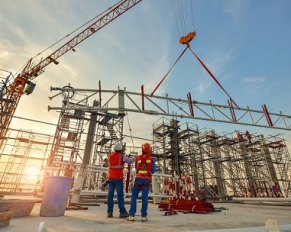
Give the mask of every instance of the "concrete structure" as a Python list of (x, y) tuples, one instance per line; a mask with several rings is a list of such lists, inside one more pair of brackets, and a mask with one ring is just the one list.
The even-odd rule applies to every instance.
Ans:
[[(280, 231), (290, 231), (291, 227), (291, 221), (290, 206), (277, 206), (249, 204), (228, 203), (214, 202), (214, 207), (220, 211), (204, 214), (196, 214), (179, 212), (175, 215), (165, 216), (165, 212), (158, 209), (158, 205), (150, 203), (148, 213), (149, 221), (144, 223), (140, 221), (140, 202), (138, 205), (138, 210), (135, 222), (131, 222), (118, 218), (119, 213), (115, 204), (114, 218), (107, 218), (107, 205), (100, 202), (98, 206), (89, 205), (87, 210), (66, 210), (65, 215), (58, 217), (39, 217), (41, 203), (36, 203), (30, 215), (30, 216), (12, 219), (9, 226), (2, 228), (1, 232), (12, 232), (37, 231), (41, 222), (44, 222), (44, 226), (48, 232), (55, 232), (64, 231), (77, 232), (81, 231), (88, 232), (99, 231), (108, 232), (117, 231), (121, 232), (138, 231), (155, 231), (160, 232), (167, 231), (172, 232), (211, 231), (277, 231), (275, 230), (264, 230), (266, 221), (271, 219), (279, 224)], [(127, 210), (130, 205), (126, 205)]]

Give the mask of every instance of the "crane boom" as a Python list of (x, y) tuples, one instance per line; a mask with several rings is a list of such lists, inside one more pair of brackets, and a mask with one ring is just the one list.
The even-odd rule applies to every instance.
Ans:
[(15, 112), (21, 97), (24, 94), (30, 94), (34, 90), (35, 84), (31, 82), (31, 81), (44, 72), (44, 68), (53, 62), (57, 64), (57, 59), (66, 53), (108, 24), (131, 8), (143, 0), (122, 0), (113, 7), (111, 7), (106, 11), (92, 24), (47, 57), (43, 59), (38, 63), (34, 65), (31, 59), (27, 62), (25, 66), (15, 79), (9, 84), (5, 87), (5, 91), (1, 91), (0, 106), (0, 148), (1, 148), (6, 137), (5, 137), (9, 128), (12, 118)]
[(57, 59), (63, 55), (67, 52), (71, 50), (77, 45), (82, 42), (89, 37), (108, 24), (125, 12), (143, 0), (124, 0), (113, 8), (108, 8), (111, 9), (100, 18), (88, 27), (73, 38), (65, 44), (51, 54), (40, 62), (37, 65), (33, 66), (30, 60), (22, 71), (20, 75), (24, 78), (28, 80), (32, 80), (43, 72), (46, 66), (53, 62), (57, 62)]

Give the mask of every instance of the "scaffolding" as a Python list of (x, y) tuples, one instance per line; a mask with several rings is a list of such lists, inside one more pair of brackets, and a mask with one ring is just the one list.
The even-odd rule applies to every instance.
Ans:
[[(200, 196), (201, 190), (205, 191), (208, 196), (215, 199), (224, 200), (236, 196), (272, 196), (271, 187), (274, 182), (278, 180), (283, 189), (285, 196), (289, 196), (290, 178), (290, 173), (288, 169), (290, 166), (290, 156), (287, 150), (276, 151), (276, 162), (284, 157), (285, 160), (284, 165), (280, 164), (274, 164), (274, 160), (267, 146), (261, 145), (264, 143), (269, 144), (263, 135), (255, 136), (250, 144), (247, 140), (239, 141), (233, 132), (227, 134), (219, 135), (212, 129), (206, 129), (200, 130), (197, 125), (188, 122), (181, 124), (177, 117), (167, 118), (163, 117), (153, 125), (153, 154), (156, 158), (157, 162), (157, 173), (161, 175), (158, 179), (159, 193), (169, 193), (169, 188), (166, 183), (178, 181), (182, 186), (171, 193), (178, 197), (181, 193), (187, 189), (192, 194)], [(90, 183), (85, 185), (87, 189), (103, 189), (106, 179), (106, 173), (107, 167), (106, 158), (111, 152), (112, 144), (122, 138), (122, 131), (123, 123), (118, 124), (117, 129), (113, 130), (115, 123), (109, 122), (113, 118), (122, 118), (124, 111), (142, 112), (152, 114), (159, 113), (154, 110), (144, 110), (144, 102), (140, 108), (134, 100), (136, 93), (129, 93), (122, 90), (118, 89), (118, 91), (105, 91), (105, 93), (113, 93), (104, 106), (86, 107), (80, 107), (79, 109), (86, 112), (97, 112), (98, 118), (95, 144), (90, 173), (97, 172), (95, 175), (90, 174)], [(134, 107), (137, 106), (137, 110), (125, 108), (125, 100), (127, 96)], [(119, 97), (118, 101), (119, 105), (118, 107), (109, 106), (115, 96)], [(169, 106), (166, 111), (145, 96), (154, 106), (165, 113), (169, 111)], [(179, 98), (175, 104), (175, 99), (167, 97), (167, 99), (176, 106), (183, 101)], [(90, 92), (92, 96), (99, 92), (96, 90), (82, 90)], [(55, 110), (64, 108), (48, 107)], [(184, 183), (187, 183), (187, 188), (183, 187)], [(59, 88), (58, 90), (66, 91), (68, 90)], [(109, 113), (116, 110), (119, 113)], [(120, 136), (115, 135), (120, 130)], [(98, 98), (101, 100), (101, 91)], [(181, 106), (182, 113), (186, 113), (185, 112)]]
[(94, 138), (94, 142), (93, 155), (88, 168), (86, 182), (84, 189), (92, 190), (97, 189), (103, 191), (105, 191), (107, 184), (107, 180), (108, 156), (113, 152), (113, 147), (118, 141), (122, 141), (123, 137), (123, 116), (107, 112), (97, 112), (97, 118), (96, 120), (97, 126)]
[(52, 143), (53, 137), (48, 135), (37, 133), (30, 131), (23, 130), (13, 131), (16, 132), (16, 136), (12, 137), (11, 133), (7, 133), (11, 136), (7, 137), (5, 145), (2, 150), (1, 155), (4, 161), (6, 157), (6, 162), (1, 164), (4, 166), (4, 170), (0, 174), (0, 191), (19, 193), (35, 192), (42, 188), (42, 179), (44, 172), (43, 168), (45, 167), (47, 158), (49, 154)]
[[(203, 180), (199, 176), (204, 174), (200, 170), (199, 166), (201, 166), (201, 150), (198, 127), (196, 124), (186, 123), (179, 125), (179, 121), (174, 119), (170, 120), (162, 118), (153, 124), (153, 148), (157, 163), (157, 172), (163, 174), (173, 176), (171, 177), (166, 177), (166, 183), (167, 182), (173, 183), (172, 177), (177, 179), (181, 182), (186, 182), (189, 184), (186, 191), (193, 191), (198, 192), (199, 186), (199, 180)], [(160, 192), (166, 193), (170, 191), (166, 186), (160, 188)], [(172, 193), (178, 196), (180, 189), (176, 189)], [(193, 182), (188, 179), (192, 178)], [(165, 181), (160, 180), (163, 184)]]
[[(282, 189), (284, 196), (290, 196), (290, 185), (291, 177), (290, 170), (291, 160), (290, 155), (283, 140), (272, 137), (267, 139), (262, 135), (258, 135), (252, 138), (252, 143), (245, 140), (239, 141), (234, 134), (235, 132), (224, 135), (218, 135), (213, 129), (207, 129), (199, 130), (197, 125), (188, 123), (179, 125), (179, 121), (173, 119), (169, 120), (163, 118), (153, 124), (153, 135), (155, 155), (160, 168), (159, 171), (164, 174), (178, 175), (180, 182), (185, 175), (191, 177), (192, 187), (193, 193), (199, 195), (201, 190), (204, 189), (209, 197), (221, 200), (225, 200), (236, 196), (251, 197), (273, 197), (272, 188), (275, 182), (278, 182)], [(273, 142), (272, 139), (278, 139)]]
[[(251, 142), (245, 139), (239, 140), (236, 135), (237, 131), (218, 133), (210, 128), (200, 129), (196, 124), (188, 122), (186, 117), (180, 120), (170, 114), (155, 122), (152, 129), (153, 137), (152, 151), (157, 163), (157, 172), (154, 176), (155, 184), (155, 194), (164, 194), (168, 196), (183, 197), (190, 199), (194, 197), (201, 197), (204, 190), (206, 196), (213, 199), (226, 200), (233, 197), (274, 197), (272, 189), (273, 183), (278, 182), (285, 197), (289, 197), (291, 193), (291, 176), (290, 171), (291, 159), (284, 140), (275, 136), (269, 137), (259, 134), (254, 134)], [(144, 104), (140, 107), (136, 101), (138, 94), (134, 93), (129, 93), (124, 90), (112, 91), (105, 91), (109, 96), (105, 104), (100, 105), (101, 99), (107, 99), (101, 93), (95, 90), (79, 90), (69, 86), (57, 89), (61, 92), (54, 96), (63, 95), (62, 107), (54, 108), (60, 110), (59, 119), (54, 136), (43, 136), (49, 140), (42, 143), (32, 141), (38, 141), (33, 132), (19, 130), (19, 134), (14, 137), (13, 152), (1, 153), (1, 163), (4, 156), (8, 158), (5, 169), (1, 176), (1, 190), (8, 189), (12, 191), (30, 191), (34, 186), (28, 187), (18, 185), (24, 180), (24, 166), (31, 166), (34, 159), (28, 157), (39, 157), (41, 163), (39, 169), (44, 176), (48, 175), (71, 176), (76, 179), (81, 173), (84, 178), (77, 190), (84, 191), (90, 195), (106, 194), (107, 174), (107, 158), (111, 154), (113, 145), (118, 141), (122, 141), (127, 136), (123, 134), (124, 116), (130, 111), (151, 114), (157, 112), (150, 109), (144, 109)], [(126, 165), (124, 175), (126, 192), (130, 191), (134, 178), (134, 168)], [(33, 156), (33, 151), (36, 144), (43, 147), (40, 154)], [(99, 101), (94, 101), (93, 105), (89, 106), (89, 98), (95, 95), (99, 94)], [(165, 99), (176, 106), (183, 100), (177, 100), (168, 97)], [(133, 152), (137, 154), (138, 147), (127, 147), (125, 153)], [(166, 114), (170, 109), (164, 110), (151, 100), (154, 106)], [(111, 106), (111, 101), (118, 102), (119, 106)], [(125, 104), (125, 98), (131, 99), (129, 104)], [(142, 99), (147, 100), (149, 96), (144, 95)], [(125, 108), (131, 105), (137, 109)], [(181, 106), (182, 112), (186, 114), (182, 104)], [(114, 97), (119, 97), (118, 101), (114, 101)], [(86, 145), (82, 142), (86, 136)]]
[[(53, 143), (50, 155), (48, 159), (47, 168), (47, 175), (67, 176), (71, 176), (75, 175), (74, 170), (75, 172), (74, 165), (82, 160), (83, 155), (78, 153), (82, 150), (80, 149), (81, 137), (83, 134), (85, 118), (85, 112), (78, 109), (78, 107), (87, 105), (87, 100), (85, 99), (79, 100), (79, 95), (73, 92), (68, 94), (63, 92), (63, 101), (62, 101), (64, 109), (60, 111), (59, 119), (57, 124)], [(66, 107), (73, 107), (73, 109), (66, 109)], [(65, 88), (71, 88), (69, 85)]]

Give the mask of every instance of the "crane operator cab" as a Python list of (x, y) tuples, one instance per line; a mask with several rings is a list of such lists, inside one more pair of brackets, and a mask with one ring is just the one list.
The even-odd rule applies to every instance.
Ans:
[(30, 81), (27, 81), (26, 83), (26, 87), (25, 88), (24, 93), (28, 95), (32, 93), (34, 90), (36, 85), (37, 84)]

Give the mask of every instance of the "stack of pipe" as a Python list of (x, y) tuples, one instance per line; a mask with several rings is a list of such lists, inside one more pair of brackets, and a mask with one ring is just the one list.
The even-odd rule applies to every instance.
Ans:
[(165, 202), (161, 202), (158, 207), (159, 209), (164, 210), (172, 210), (185, 212), (198, 213), (207, 213), (215, 211), (214, 206), (210, 202), (199, 200), (194, 200), (172, 199)]

